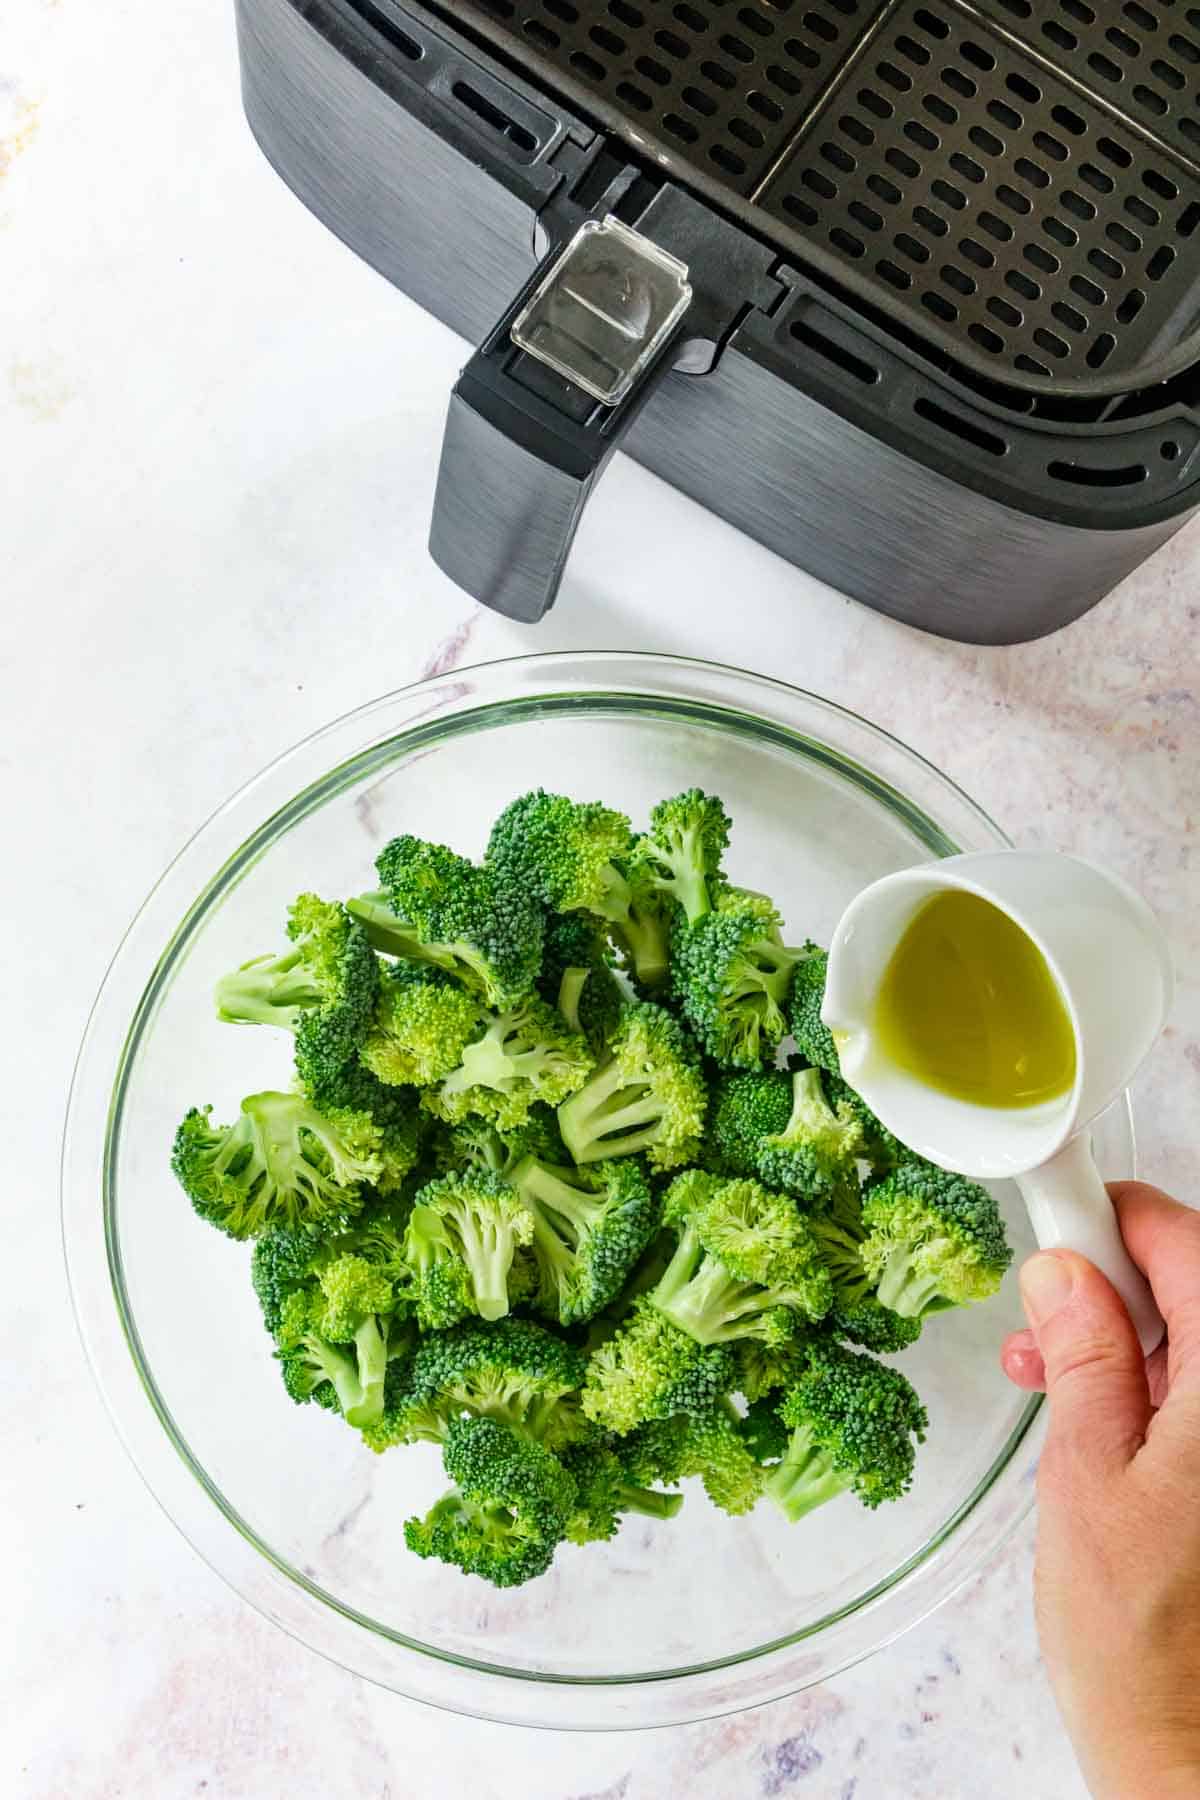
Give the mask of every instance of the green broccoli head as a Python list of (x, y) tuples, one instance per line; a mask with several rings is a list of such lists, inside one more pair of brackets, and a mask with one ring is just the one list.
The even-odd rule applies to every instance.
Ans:
[(319, 1012), (325, 1018), (325, 1030), (339, 1039), (343, 1055), (352, 1054), (370, 1018), (379, 988), (378, 962), (363, 929), (340, 904), (323, 901), (308, 892), (294, 902), (288, 916), (288, 935), (294, 947), (282, 956), (259, 956), (222, 978), (216, 988), (217, 1015), (223, 1021), (273, 1024), (295, 1032), (308, 1012)]
[(419, 1190), (407, 1228), (405, 1253), (412, 1280), (413, 1305), (422, 1329), (444, 1328), (473, 1313), (487, 1320), (499, 1319), (509, 1311), (508, 1279), (517, 1246), (531, 1242), (533, 1218), (513, 1188), (496, 1176), (483, 1173), (439, 1176)]
[(261, 1309), (266, 1328), (274, 1336), (278, 1331), (284, 1305), (291, 1295), (311, 1285), (314, 1265), (325, 1255), (325, 1238), (309, 1229), (280, 1225), (267, 1230), (254, 1244), (251, 1261), (252, 1284)]
[(310, 1227), (352, 1215), (361, 1204), (363, 1186), (380, 1175), (379, 1131), (367, 1114), (355, 1112), (320, 1112), (303, 1094), (266, 1092), (247, 1097), (233, 1126), (214, 1126), (210, 1108), (190, 1110), (177, 1130), (171, 1165), (198, 1215), (236, 1239), (256, 1237), (275, 1224)]
[(663, 1521), (675, 1517), (683, 1504), (682, 1494), (666, 1493), (629, 1479), (618, 1452), (600, 1441), (574, 1445), (563, 1452), (562, 1459), (576, 1486), (576, 1500), (566, 1526), (566, 1539), (577, 1544), (609, 1540), (615, 1536), (624, 1515), (631, 1513)]
[(606, 1430), (626, 1434), (648, 1420), (665, 1418), (676, 1412), (690, 1413), (713, 1403), (733, 1386), (733, 1359), (725, 1347), (705, 1348), (675, 1326), (645, 1298), (637, 1300), (620, 1326), (591, 1353), (582, 1399), (583, 1413)]
[(382, 890), (348, 902), (350, 912), (361, 921), (374, 946), (389, 954), (432, 964), (457, 978), (491, 1007), (505, 1009), (531, 991), (541, 965), (544, 918), (536, 893), (492, 868), (480, 868), (446, 848), (405, 834), (388, 842), (375, 862)]
[(733, 1345), (736, 1369), (736, 1387), (749, 1403), (775, 1395), (792, 1385), (807, 1366), (808, 1349), (815, 1335), (813, 1331), (800, 1328), (789, 1339), (777, 1344), (770, 1344), (755, 1338), (743, 1338)]
[(779, 1416), (778, 1407), (781, 1395), (769, 1391), (750, 1403), (739, 1425), (741, 1436), (748, 1451), (763, 1472), (765, 1489), (765, 1475), (780, 1463), (786, 1452), (790, 1435), (787, 1427)]
[(665, 1170), (683, 1165), (698, 1154), (708, 1098), (695, 1045), (671, 1014), (651, 1002), (636, 1002), (626, 1008), (605, 1060), (578, 1091), (558, 1109), (559, 1126), (573, 1160), (580, 1165), (644, 1152), (652, 1167)]
[(628, 886), (615, 863), (630, 846), (631, 824), (626, 816), (598, 803), (582, 803), (539, 789), (520, 797), (503, 810), (492, 830), (485, 859), (511, 882), (533, 892), (548, 907), (557, 912), (586, 911), (606, 920), (619, 921), (628, 910)]
[(902, 1161), (912, 1160), (914, 1154), (883, 1125), (858, 1094), (838, 1075), (822, 1071), (823, 1089), (830, 1108), (840, 1115), (847, 1114), (857, 1120), (862, 1132), (861, 1157), (870, 1164), (873, 1175), (879, 1176), (889, 1173)]
[(932, 1312), (985, 1299), (996, 1292), (1012, 1258), (1001, 1216), (992, 1195), (978, 1184), (914, 1158), (865, 1191), (862, 1214), (866, 1236), (860, 1252), (866, 1273), (876, 1282), (880, 1303), (903, 1316), (921, 1318)]
[(529, 1252), (538, 1270), (537, 1307), (566, 1326), (588, 1320), (614, 1301), (657, 1228), (660, 1209), (639, 1159), (627, 1158), (570, 1170), (529, 1156), (516, 1166), (508, 1178), (533, 1216), (534, 1226)]
[(868, 1509), (903, 1496), (912, 1484), (916, 1444), (923, 1441), (928, 1422), (926, 1411), (909, 1382), (899, 1371), (868, 1356), (828, 1342), (810, 1352), (808, 1369), (786, 1393), (777, 1411), (791, 1433), (783, 1458), (767, 1479), (766, 1491), (790, 1520), (795, 1520), (842, 1492), (851, 1490)]
[(597, 803), (580, 803), (539, 790), (514, 801), (496, 821), (486, 859), (511, 882), (535, 894), (555, 912), (583, 911), (605, 922), (639, 982), (649, 989), (660, 984), (667, 973), (667, 933), (663, 900), (637, 856), (627, 817)]
[(749, 1512), (763, 1493), (764, 1473), (743, 1433), (741, 1421), (727, 1398), (718, 1397), (698, 1409), (648, 1422), (615, 1443), (614, 1450), (630, 1480), (673, 1484), (689, 1477), (699, 1477), (711, 1503), (733, 1516)]
[(752, 1176), (759, 1173), (760, 1147), (764, 1139), (785, 1131), (792, 1116), (793, 1093), (790, 1078), (779, 1070), (756, 1070), (731, 1074), (720, 1074), (712, 1086), (707, 1147), (714, 1165), (732, 1175)]
[(492, 1418), (460, 1418), (450, 1423), (442, 1455), (447, 1473), (455, 1485), (424, 1518), (407, 1520), (404, 1529), (407, 1546), (423, 1558), (433, 1557), (502, 1588), (518, 1585), (547, 1571), (576, 1503), (575, 1483), (563, 1465), (542, 1446)]
[(457, 1066), (468, 1044), (483, 1024), (485, 1013), (478, 997), (460, 986), (443, 972), (428, 965), (399, 961), (389, 965), (384, 973), (374, 1015), (360, 1045), (359, 1055), (367, 1068), (385, 1084), (425, 1086), (440, 1080)]
[(375, 1312), (370, 1302), (378, 1300), (385, 1309), (392, 1297), (390, 1285), (363, 1266), (357, 1270), (350, 1267), (357, 1259), (347, 1256), (331, 1264), (331, 1287), (327, 1290), (322, 1280), (291, 1292), (282, 1305), (276, 1339), (286, 1392), (297, 1402), (314, 1401), (340, 1413), (355, 1428), (369, 1427), (382, 1416), (391, 1324), (387, 1311)]
[(720, 799), (693, 788), (659, 803), (652, 810), (650, 832), (638, 842), (635, 854), (646, 869), (651, 884), (680, 909), (689, 926), (693, 925), (711, 909), (713, 898), (722, 886), (722, 859), (728, 846), (731, 822)]
[(536, 988), (545, 1003), (557, 1007), (571, 1031), (583, 1034), (594, 1056), (602, 1053), (619, 1022), (625, 998), (611, 966), (611, 951), (603, 928), (592, 916), (583, 913), (550, 914), (547, 919), (542, 968)]
[(788, 1026), (799, 1050), (809, 1063), (825, 1070), (835, 1076), (840, 1076), (840, 1061), (832, 1034), (821, 1018), (821, 1010), (824, 1000), (828, 962), (828, 953), (812, 943), (806, 942), (800, 959), (795, 966), (788, 1003)]
[(785, 1008), (794, 968), (803, 953), (780, 942), (779, 919), (770, 902), (734, 888), (722, 892), (714, 909), (691, 926), (680, 920), (672, 934), (671, 974), (673, 989), (684, 1016), (706, 1053), (723, 1068), (755, 1069), (772, 1062), (789, 1028)]
[(543, 1104), (535, 1103), (521, 1125), (500, 1129), (489, 1119), (474, 1114), (468, 1115), (454, 1125), (436, 1127), (433, 1148), (435, 1161), (440, 1171), (461, 1173), (476, 1170), (491, 1173), (508, 1179), (513, 1169), (528, 1155), (558, 1165), (569, 1160), (559, 1129), (555, 1112)]
[(415, 1089), (385, 1085), (354, 1056), (346, 1061), (311, 1052), (304, 1021), (297, 1037), (297, 1072), (309, 1098), (319, 1111), (338, 1117), (348, 1113), (369, 1117), (378, 1134), (378, 1155), (380, 1166), (374, 1182), (385, 1195), (399, 1194), (419, 1164), (427, 1121)]
[(587, 1373), (584, 1353), (535, 1323), (506, 1317), (490, 1325), (473, 1321), (449, 1330), (425, 1332), (411, 1360), (389, 1381), (383, 1418), (367, 1439), (373, 1449), (415, 1441), (444, 1441), (450, 1420), (463, 1415), (495, 1418), (556, 1450), (593, 1433), (575, 1399)]
[(801, 1323), (822, 1318), (833, 1304), (833, 1287), (817, 1244), (805, 1221), (787, 1198), (743, 1177), (728, 1180), (692, 1170), (677, 1178), (665, 1196), (663, 1223), (677, 1234), (677, 1248), (670, 1265), (650, 1296), (651, 1303), (678, 1327), (701, 1344), (731, 1343), (746, 1337), (759, 1337), (772, 1346), (787, 1343)]
[(863, 1132), (861, 1122), (846, 1105), (831, 1106), (826, 1097), (820, 1069), (810, 1068), (795, 1071), (792, 1077), (792, 1108), (783, 1130), (770, 1133), (760, 1140), (756, 1170), (764, 1181), (791, 1194), (809, 1210), (828, 1210), (842, 1195), (858, 1193), (858, 1160), (863, 1150)]
[(909, 1347), (921, 1335), (922, 1321), (919, 1317), (904, 1317), (881, 1304), (871, 1293), (849, 1304), (837, 1303), (829, 1316), (828, 1325), (832, 1334), (843, 1341), (857, 1345), (878, 1355), (895, 1354)]
[(474, 1114), (490, 1120), (501, 1130), (523, 1126), (535, 1104), (556, 1106), (583, 1086), (593, 1065), (585, 1038), (569, 1029), (559, 1013), (535, 997), (528, 997), (506, 1012), (489, 1017), (482, 1034), (466, 1045), (457, 1066), (422, 1096), (425, 1107), (446, 1122), (454, 1124)]

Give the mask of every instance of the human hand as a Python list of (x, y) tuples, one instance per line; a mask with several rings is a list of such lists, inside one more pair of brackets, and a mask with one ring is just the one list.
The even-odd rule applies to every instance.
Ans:
[(1109, 1188), (1129, 1253), (1148, 1278), (1167, 1325), (1167, 1340), (1144, 1362), (1129, 1315), (1108, 1281), (1086, 1259), (1065, 1250), (1036, 1253), (1021, 1270), (1021, 1290), (1031, 1328), (1008, 1337), (1001, 1355), (1006, 1374), (1020, 1387), (1047, 1391), (1050, 1425), (1038, 1472), (1037, 1617), (1041, 1644), (1058, 1703), (1095, 1800), (1196, 1800), (1200, 1793), (1200, 1215), (1143, 1183), (1121, 1183)]

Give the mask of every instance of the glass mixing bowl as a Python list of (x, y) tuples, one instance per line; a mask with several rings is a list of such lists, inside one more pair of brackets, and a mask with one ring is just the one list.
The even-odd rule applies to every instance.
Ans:
[[(95, 1008), (77, 1068), (64, 1151), (63, 1215), (70, 1279), (86, 1347), (116, 1426), (150, 1489), (199, 1553), (246, 1599), (298, 1638), (359, 1674), (413, 1697), (487, 1717), (542, 1726), (639, 1727), (679, 1722), (765, 1702), (819, 1680), (876, 1649), (935, 1608), (994, 1552), (1031, 1505), (1041, 1405), (1002, 1379), (997, 1348), (1021, 1318), (1015, 1280), (986, 1306), (937, 1318), (904, 1362), (932, 1417), (911, 1496), (871, 1514), (846, 1495), (793, 1527), (766, 1504), (743, 1520), (717, 1513), (697, 1488), (673, 1523), (630, 1520), (609, 1545), (561, 1549), (548, 1576), (504, 1593), (405, 1551), (401, 1523), (445, 1486), (436, 1450), (426, 1446), (373, 1455), (335, 1418), (285, 1397), (249, 1284), (249, 1251), (196, 1220), (167, 1168), (173, 1127), (189, 1105), (213, 1101), (218, 1117), (231, 1116), (242, 1094), (290, 1079), (287, 1034), (218, 1025), (209, 996), (215, 975), (280, 941), (286, 904), (302, 889), (343, 896), (371, 885), (374, 853), (401, 829), (478, 853), (502, 804), (538, 783), (601, 798), (641, 818), (655, 799), (695, 783), (721, 792), (736, 822), (730, 864), (740, 882), (776, 896), (794, 933), (825, 941), (844, 906), (861, 886), (906, 864), (1007, 842), (997, 826), (931, 765), (852, 714), (782, 684), (702, 663), (650, 656), (597, 653), (532, 657), (448, 674), (369, 705), (310, 738), (254, 779), (206, 824), (162, 878), (122, 944)], [(1108, 1178), (1133, 1172), (1129, 1108), (1123, 1103), (1098, 1126), (1095, 1145)], [(1000, 1190), (1017, 1255), (1032, 1243), (1019, 1197)]]

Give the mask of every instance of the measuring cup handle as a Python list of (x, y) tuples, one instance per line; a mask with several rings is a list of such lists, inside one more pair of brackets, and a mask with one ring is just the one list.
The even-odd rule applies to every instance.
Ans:
[(1086, 1257), (1105, 1275), (1126, 1304), (1146, 1356), (1160, 1343), (1166, 1329), (1146, 1280), (1129, 1257), (1118, 1228), (1117, 1217), (1092, 1155), (1088, 1133), (1077, 1134), (1047, 1163), (1017, 1178), (1041, 1249), (1067, 1248)]

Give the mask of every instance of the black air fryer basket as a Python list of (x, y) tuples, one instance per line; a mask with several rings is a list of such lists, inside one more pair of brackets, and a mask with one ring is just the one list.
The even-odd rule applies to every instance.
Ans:
[(431, 542), (434, 558), (471, 593), (518, 618), (535, 619), (552, 603), (581, 507), (617, 441), (662, 475), (793, 561), (887, 612), (954, 637), (1005, 642), (1050, 630), (1081, 613), (1176, 529), (1194, 507), (1200, 359), (1200, 8), (1150, 0), (1096, 7), (1087, 0), (814, 0), (443, 0), (436, 10), (397, 0), (238, 0), (246, 107), (262, 146), (300, 196), (367, 260), (479, 345), (451, 397)]

